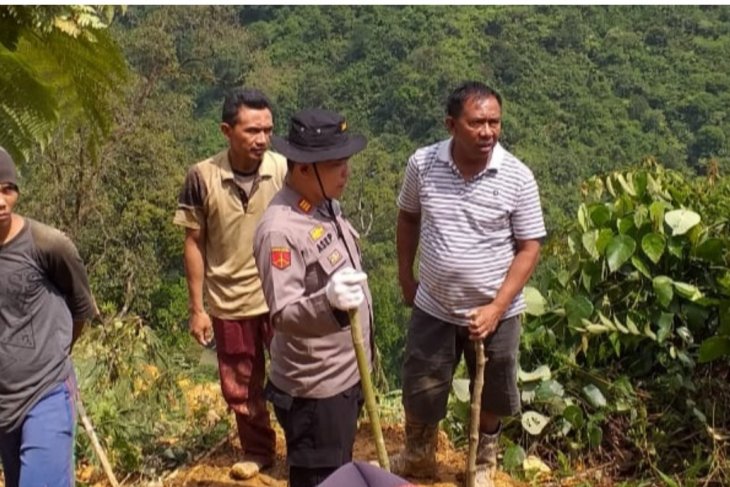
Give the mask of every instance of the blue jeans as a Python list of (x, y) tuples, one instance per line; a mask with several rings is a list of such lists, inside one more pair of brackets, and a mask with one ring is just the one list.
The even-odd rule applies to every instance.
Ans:
[(76, 417), (75, 403), (76, 391), (75, 379), (72, 377), (54, 387), (35, 404), (28, 413), (20, 428), (8, 433), (0, 432), (0, 456), (3, 465), (6, 487), (73, 487), (75, 474), (73, 454)]

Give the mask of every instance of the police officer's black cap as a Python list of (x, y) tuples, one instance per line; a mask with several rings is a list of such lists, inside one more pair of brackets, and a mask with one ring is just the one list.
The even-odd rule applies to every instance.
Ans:
[(321, 109), (307, 109), (299, 112), (291, 117), (288, 138), (272, 136), (272, 144), (274, 149), (292, 161), (305, 164), (326, 161), (345, 159), (363, 150), (367, 144), (366, 138), (362, 135), (349, 133), (346, 119), (341, 115), (335, 112)]
[(4, 148), (0, 147), (0, 184), (11, 184), (17, 188), (17, 171), (13, 160), (9, 153)]

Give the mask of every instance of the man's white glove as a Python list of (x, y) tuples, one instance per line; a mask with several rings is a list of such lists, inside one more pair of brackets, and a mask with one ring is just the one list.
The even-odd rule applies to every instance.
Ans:
[(346, 267), (335, 272), (331, 277), (326, 287), (326, 296), (331, 306), (337, 309), (345, 311), (359, 307), (365, 298), (364, 292), (361, 284), (366, 281), (367, 276), (364, 272), (358, 271), (350, 267)]

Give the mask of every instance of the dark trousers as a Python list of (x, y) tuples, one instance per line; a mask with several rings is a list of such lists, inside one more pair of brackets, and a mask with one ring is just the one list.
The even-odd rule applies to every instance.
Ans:
[(266, 396), (274, 405), (276, 416), (285, 433), (287, 448), (287, 462), (289, 466), (289, 487), (314, 487), (320, 483), (338, 468), (351, 461), (357, 426), (357, 420), (363, 405), (361, 387), (359, 383), (343, 392), (327, 398), (308, 398), (292, 397), (269, 382), (266, 388)]
[[(449, 323), (432, 316), (414, 306), (408, 329), (402, 373), (403, 381), (402, 393), (404, 409), (415, 420), (427, 423), (437, 423), (446, 416), (447, 401), (455, 370), (463, 354), (470, 377), (470, 390), (473, 384), (476, 367), (476, 359), (473, 344), (469, 337), (468, 328)], [(491, 412), (499, 416), (512, 416), (520, 411), (520, 397), (517, 385), (517, 361), (521, 324), (519, 315), (500, 321), (496, 330), (483, 340), (488, 360), (485, 367), (482, 400), (482, 410)]]

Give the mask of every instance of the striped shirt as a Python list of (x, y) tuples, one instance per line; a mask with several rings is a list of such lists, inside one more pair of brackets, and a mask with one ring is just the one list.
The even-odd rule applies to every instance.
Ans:
[[(424, 311), (442, 320), (459, 325), (469, 325), (467, 315), (473, 308), (487, 304), (497, 295), (515, 255), (517, 240), (542, 239), (546, 234), (537, 185), (531, 170), (499, 144), (495, 146), (487, 168), (466, 181), (457, 168), (451, 156), (451, 138), (417, 150), (409, 159), (397, 205), (402, 211), (421, 214), (420, 240), (419, 285), (414, 304)], [(521, 291), (503, 315), (503, 319), (519, 314), (526, 308)]]

